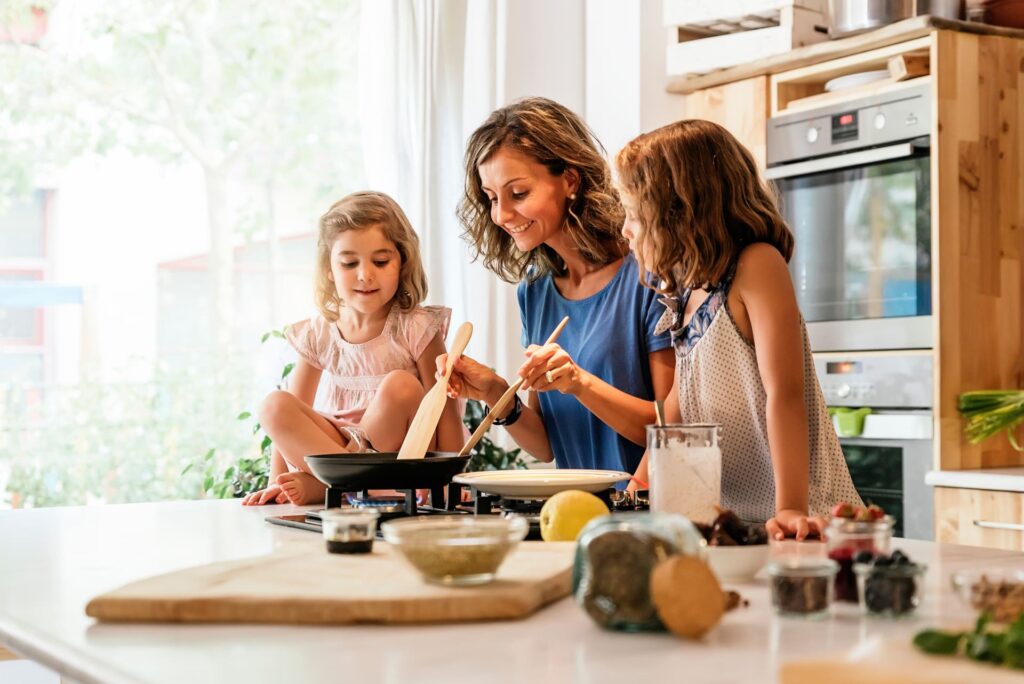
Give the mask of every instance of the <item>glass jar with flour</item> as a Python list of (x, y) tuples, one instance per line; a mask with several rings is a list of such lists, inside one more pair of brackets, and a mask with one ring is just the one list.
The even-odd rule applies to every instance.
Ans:
[(721, 428), (713, 424), (668, 424), (647, 426), (647, 443), (649, 458), (650, 498), (652, 511), (680, 514), (696, 522), (711, 523), (717, 515), (716, 506), (720, 504), (722, 459), (718, 442)]

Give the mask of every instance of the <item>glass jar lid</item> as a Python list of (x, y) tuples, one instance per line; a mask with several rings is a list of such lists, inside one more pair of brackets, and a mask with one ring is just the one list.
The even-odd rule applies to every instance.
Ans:
[(831, 577), (837, 573), (839, 566), (835, 561), (825, 558), (802, 557), (779, 560), (768, 564), (766, 570), (771, 577), (787, 577), (794, 578), (817, 577)]

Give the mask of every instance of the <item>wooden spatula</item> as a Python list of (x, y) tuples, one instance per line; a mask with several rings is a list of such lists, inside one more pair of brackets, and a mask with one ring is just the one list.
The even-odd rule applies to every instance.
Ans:
[[(525, 378), (521, 378), (508, 388), (477, 427), (458, 455), (465, 456), (476, 445), (492, 424), (498, 414), (502, 413), (511, 401), (524, 382)], [(569, 320), (569, 316), (565, 316), (548, 338), (544, 344), (549, 344), (555, 342)]]
[(412, 421), (398, 454), (398, 459), (422, 459), (426, 453), (430, 440), (436, 429), (447, 399), (447, 387), (454, 365), (463, 352), (472, 335), (472, 325), (467, 321), (459, 327), (454, 338), (451, 350), (448, 355), (445, 373), (424, 397)]

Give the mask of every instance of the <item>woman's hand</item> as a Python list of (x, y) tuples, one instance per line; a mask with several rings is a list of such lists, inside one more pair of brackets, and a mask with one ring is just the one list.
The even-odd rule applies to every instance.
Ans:
[[(457, 361), (450, 377), (447, 395), (451, 398), (457, 398), (461, 397), (478, 400), (492, 406), (508, 387), (506, 383), (488, 367), (467, 356), (461, 355)], [(436, 359), (437, 377), (439, 381), (445, 371), (447, 362), (447, 354), (441, 354)]]
[(246, 505), (285, 504), (289, 501), (287, 496), (279, 485), (275, 484), (271, 484), (265, 489), (252, 492), (243, 498), (242, 505)]
[(522, 389), (542, 392), (556, 390), (566, 394), (578, 395), (583, 389), (588, 375), (580, 369), (568, 353), (555, 342), (541, 346), (531, 345), (526, 351), (527, 360), (518, 371), (518, 375), (524, 379)]
[(775, 516), (766, 522), (766, 529), (771, 539), (780, 540), (790, 536), (795, 537), (796, 540), (801, 541), (811, 536), (824, 540), (824, 529), (827, 521), (818, 516), (809, 516), (803, 511), (792, 509), (780, 509)]

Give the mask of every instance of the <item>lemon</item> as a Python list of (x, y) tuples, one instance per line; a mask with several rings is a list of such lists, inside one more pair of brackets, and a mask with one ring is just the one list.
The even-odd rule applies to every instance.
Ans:
[(544, 541), (574, 541), (584, 526), (592, 519), (609, 513), (609, 509), (603, 501), (593, 494), (577, 490), (565, 490), (555, 494), (544, 503), (540, 513), (540, 531)]

